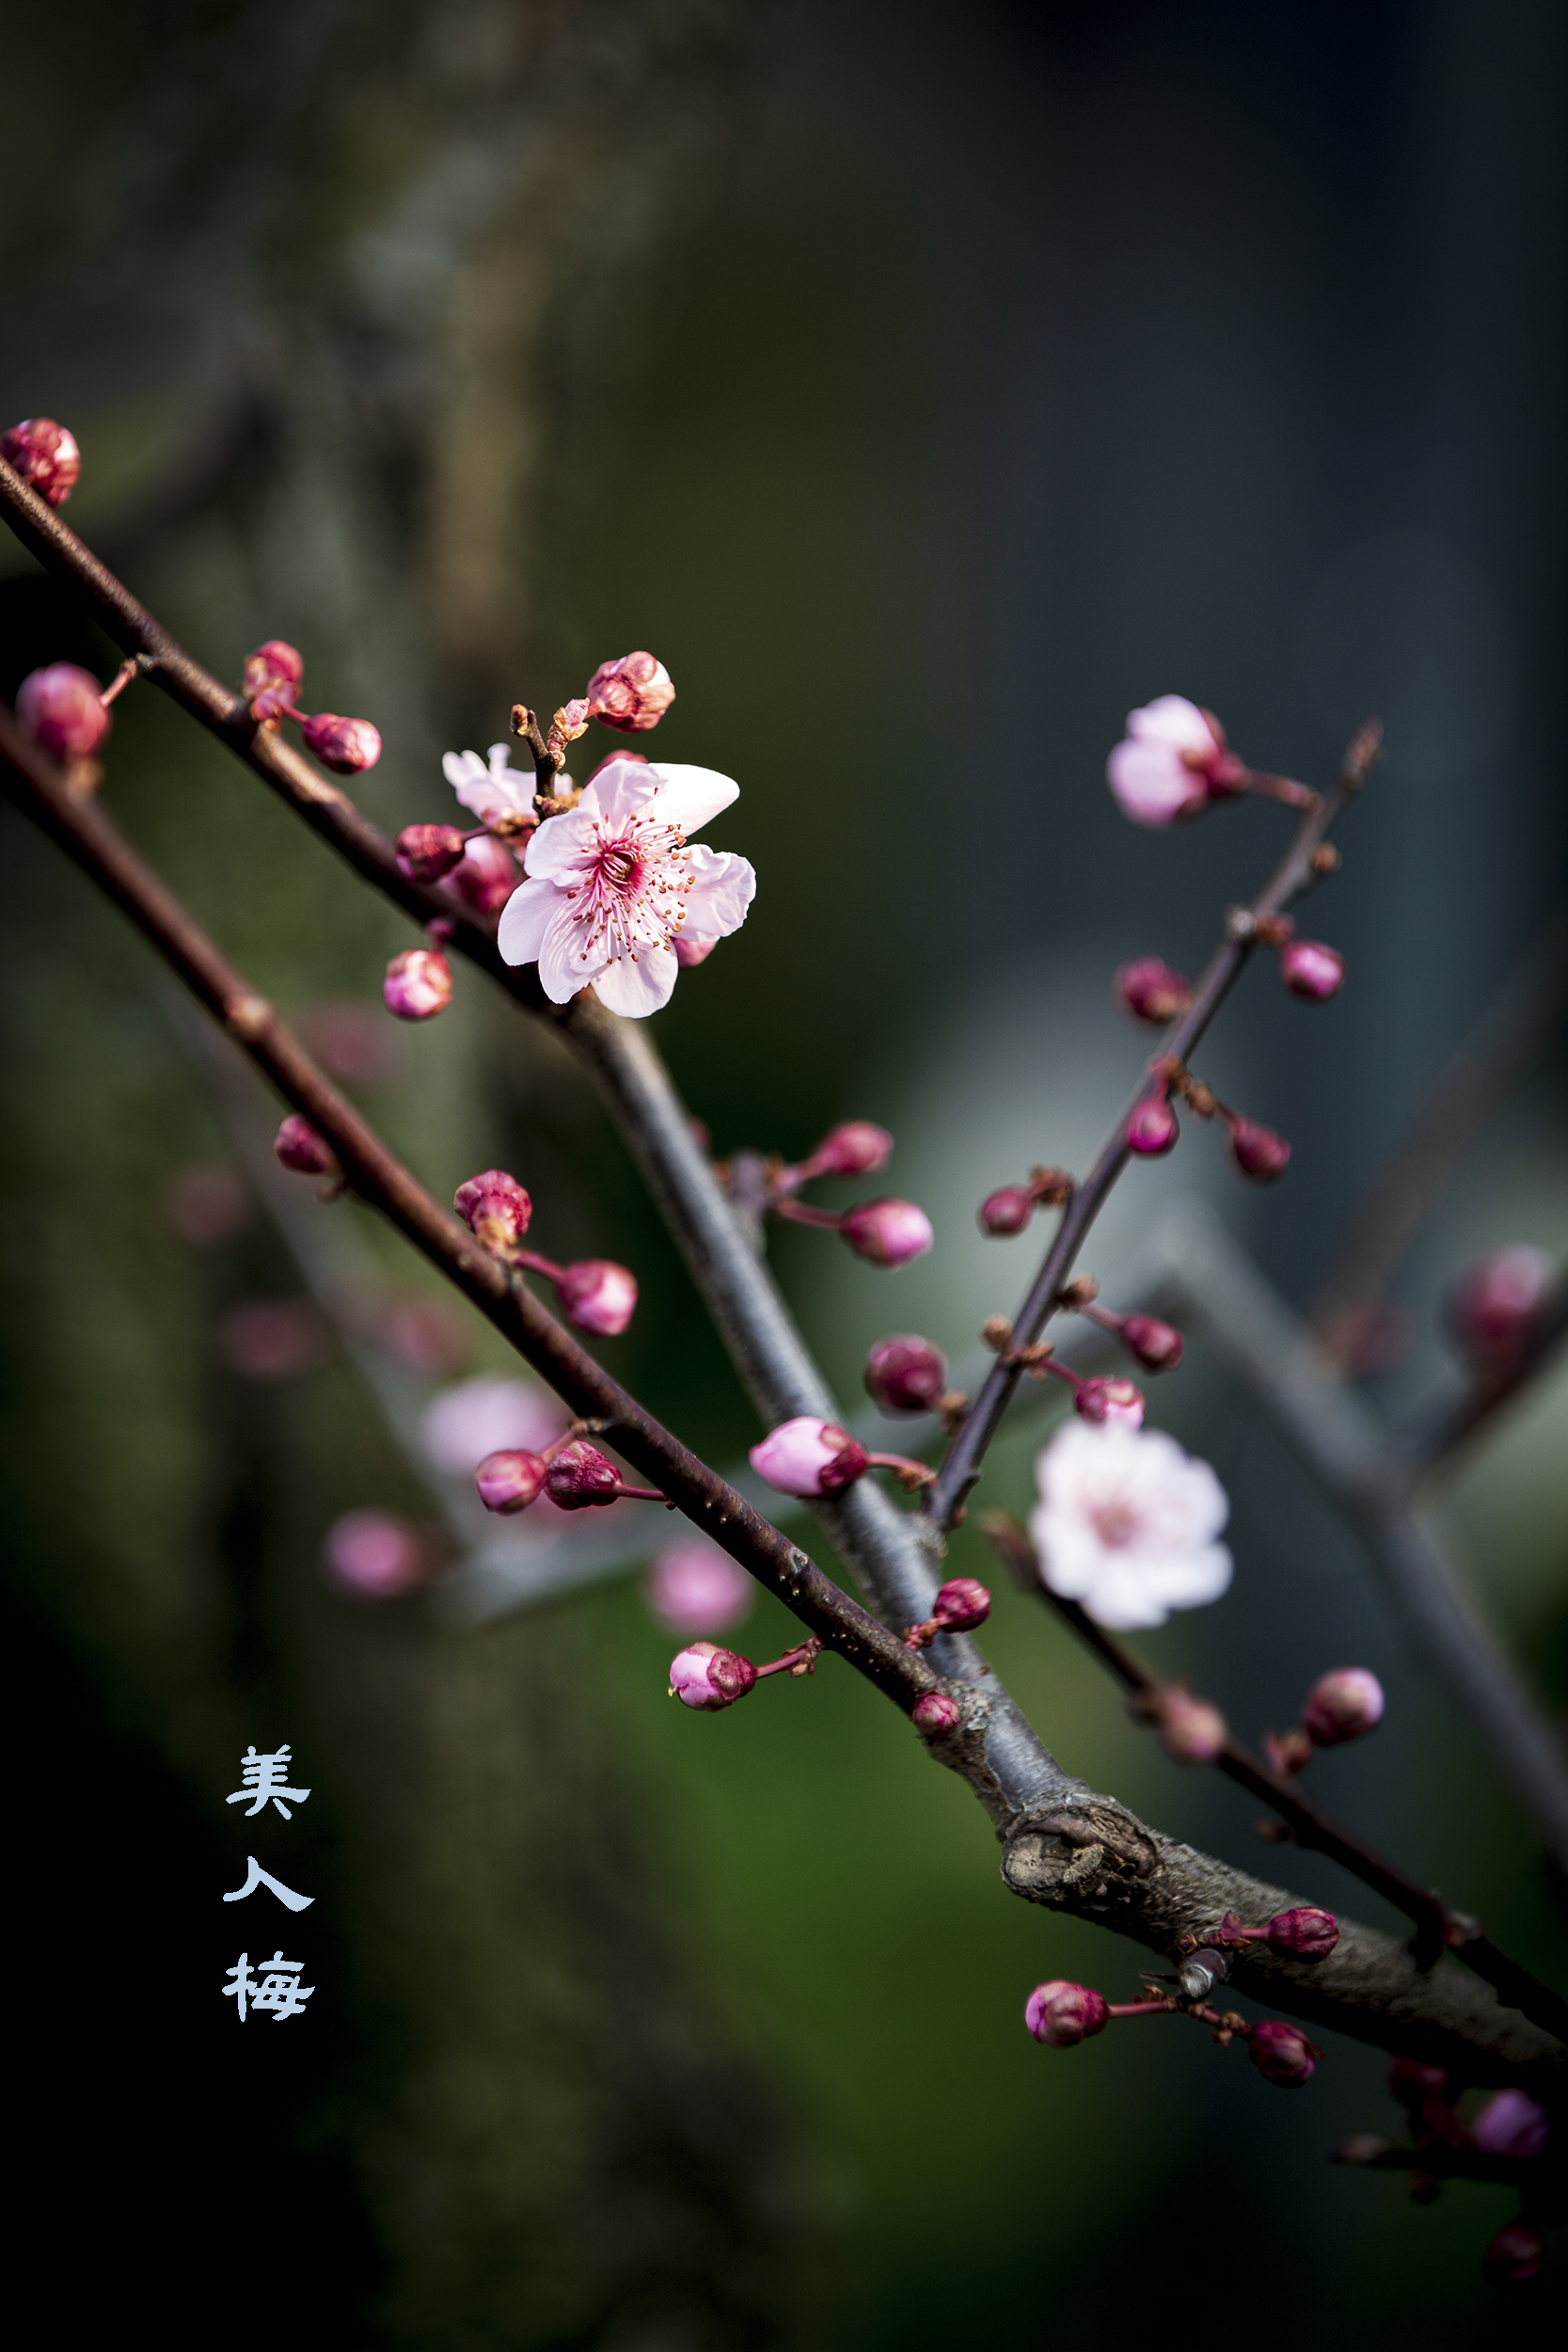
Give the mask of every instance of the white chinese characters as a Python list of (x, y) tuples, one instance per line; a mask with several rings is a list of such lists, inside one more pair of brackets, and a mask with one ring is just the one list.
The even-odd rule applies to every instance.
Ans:
[(276, 2023), (285, 2022), (289, 2017), (304, 2013), (305, 2004), (316, 1988), (300, 1985), (303, 1963), (284, 1959), (279, 1947), (269, 1962), (258, 1963), (259, 1976), (251, 1974), (247, 1953), (242, 1952), (238, 1963), (227, 1972), (232, 1980), (224, 1987), (225, 1996), (237, 1996), (238, 2016), (243, 2023), (248, 2009), (272, 2012)]
[[(224, 1994), (236, 1998), (236, 2013), (242, 2024), (251, 2010), (271, 2013), (277, 2024), (301, 2014), (315, 1987), (300, 1984), (305, 1962), (286, 1960), (279, 1947), (269, 1962), (259, 1962), (253, 1973), (247, 1952), (242, 1951), (236, 1963), (228, 1969)], [(227, 1804), (245, 1804), (246, 1820), (264, 1815), (270, 1804), (285, 1822), (292, 1820), (292, 1809), (309, 1798), (310, 1788), (291, 1786), (291, 1747), (284, 1741), (273, 1752), (259, 1752), (252, 1742), (241, 1761), (242, 1788), (226, 1797)], [(245, 1883), (221, 1895), (225, 1904), (241, 1902), (264, 1887), (293, 1914), (310, 1909), (315, 1898), (297, 1892), (266, 1869), (253, 1854), (247, 1855)]]
[(264, 1810), (269, 1799), (285, 1820), (292, 1819), (290, 1804), (283, 1802), (284, 1798), (300, 1804), (310, 1795), (310, 1790), (285, 1786), (290, 1769), (291, 1744), (283, 1742), (276, 1753), (259, 1755), (252, 1743), (242, 1762), (242, 1788), (227, 1797), (227, 1804), (244, 1804), (247, 1796), (253, 1797), (246, 1813), (247, 1820)]

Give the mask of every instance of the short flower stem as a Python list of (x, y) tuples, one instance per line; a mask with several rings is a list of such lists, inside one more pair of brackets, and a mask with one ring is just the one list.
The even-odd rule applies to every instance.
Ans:
[(1169, 2013), (1176, 2013), (1181, 2006), (1171, 1996), (1153, 1996), (1140, 2001), (1108, 2005), (1107, 2014), (1114, 2018)]
[(805, 1225), (836, 1231), (843, 1221), (838, 1213), (798, 1201), (784, 1195), (775, 1194), (768, 1203), (771, 1213), (783, 1218)]
[(887, 1469), (893, 1471), (906, 1491), (918, 1491), (933, 1483), (936, 1473), (929, 1466), (908, 1457), (887, 1453), (869, 1453), (866, 1457), (868, 1466)]
[(525, 1270), (535, 1273), (554, 1283), (560, 1282), (563, 1269), (538, 1253), (521, 1248), (515, 1248), (509, 1254), (511, 1263)]
[(122, 662), (112, 680), (103, 691), (100, 697), (101, 706), (106, 709), (115, 702), (134, 677), (140, 674), (143, 664), (139, 657), (131, 657)]
[(774, 1661), (755, 1668), (757, 1679), (786, 1671), (796, 1677), (814, 1672), (816, 1660), (824, 1645), (815, 1635)]
[(1261, 771), (1248, 770), (1236, 787), (1250, 795), (1266, 798), (1303, 812), (1316, 811), (1323, 806), (1323, 798), (1319, 793), (1294, 780)]

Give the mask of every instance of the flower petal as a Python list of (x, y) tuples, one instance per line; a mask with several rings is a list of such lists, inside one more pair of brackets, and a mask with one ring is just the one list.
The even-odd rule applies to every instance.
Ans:
[(494, 765), (492, 746), (492, 765), (488, 768), (472, 750), (443, 755), (443, 771), (460, 803), (483, 821), (526, 812), (531, 805), (531, 780), (519, 778), (508, 771), (498, 772)]
[(597, 767), (584, 790), (578, 812), (587, 813), (592, 799), (592, 813), (614, 828), (645, 810), (654, 800), (658, 787), (656, 773), (645, 759), (629, 756), (613, 756)]
[(524, 855), (525, 870), (531, 879), (567, 879), (596, 851), (597, 840), (593, 816), (580, 806), (578, 810), (552, 817), (538, 825), (529, 836)]
[(576, 916), (571, 900), (558, 894), (559, 909), (545, 932), (538, 958), (539, 977), (546, 994), (556, 1003), (567, 1003), (585, 986), (596, 979), (605, 961), (603, 952), (587, 949), (588, 928)]
[(567, 903), (554, 882), (544, 880), (528, 880), (520, 884), (501, 910), (497, 937), (498, 949), (504, 961), (515, 966), (538, 960), (547, 930), (556, 914)]
[(693, 933), (709, 938), (727, 936), (741, 927), (756, 889), (755, 872), (749, 861), (736, 853), (716, 851), (700, 843), (689, 850), (688, 870), (690, 877), (686, 898), (688, 925)]
[(1171, 694), (1155, 698), (1149, 705), (1129, 712), (1127, 722), (1129, 735), (1141, 740), (1165, 743), (1179, 750), (1187, 749), (1208, 755), (1217, 747), (1214, 731), (1203, 711), (1184, 696)]
[(739, 794), (739, 785), (721, 772), (695, 765), (659, 762), (647, 764), (641, 771), (657, 779), (659, 788), (654, 808), (661, 818), (677, 825), (688, 837), (734, 803)]
[(629, 1018), (646, 1017), (668, 1002), (680, 968), (673, 950), (657, 946), (641, 946), (635, 958), (625, 956), (612, 959), (594, 977), (595, 994), (608, 1009)]

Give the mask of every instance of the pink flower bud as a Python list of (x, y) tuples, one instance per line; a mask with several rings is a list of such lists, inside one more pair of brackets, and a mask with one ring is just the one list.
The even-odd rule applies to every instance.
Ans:
[(1320, 2052), (1297, 2027), (1280, 2020), (1264, 2020), (1252, 2028), (1246, 2043), (1253, 2063), (1267, 2081), (1285, 2088), (1303, 2086), (1311, 2076)]
[(436, 882), (464, 859), (466, 847), (463, 835), (455, 826), (444, 824), (418, 824), (404, 827), (397, 836), (395, 847), (398, 866), (406, 878), (422, 884)]
[(512, 851), (494, 835), (485, 834), (467, 842), (461, 858), (448, 875), (449, 887), (482, 916), (493, 914), (505, 904), (523, 880)]
[(926, 1214), (911, 1202), (888, 1197), (858, 1204), (844, 1215), (838, 1229), (848, 1247), (861, 1258), (886, 1268), (897, 1268), (930, 1250), (935, 1237)]
[(373, 724), (367, 721), (322, 712), (305, 722), (302, 732), (307, 748), (332, 772), (347, 774), (362, 771), (375, 765), (381, 754), (381, 736)]
[(240, 1300), (228, 1311), (219, 1327), (218, 1341), (223, 1361), (241, 1377), (270, 1386), (296, 1378), (321, 1363), (331, 1349), (332, 1334), (319, 1310), (308, 1298), (262, 1297)]
[(594, 1260), (575, 1263), (562, 1268), (557, 1279), (557, 1292), (564, 1313), (580, 1327), (608, 1337), (625, 1332), (632, 1318), (639, 1295), (637, 1280), (628, 1269), (610, 1261)]
[(620, 1474), (605, 1455), (585, 1439), (575, 1439), (561, 1449), (549, 1461), (545, 1476), (545, 1488), (551, 1502), (563, 1510), (608, 1505), (615, 1501)]
[(1161, 1747), (1171, 1759), (1184, 1765), (1209, 1765), (1223, 1752), (1228, 1736), (1226, 1719), (1217, 1708), (1175, 1686), (1163, 1692), (1155, 1725)]
[(65, 503), (80, 474), (80, 449), (70, 431), (49, 418), (28, 419), (0, 434), (0, 454), (50, 506), (56, 508)]
[(1390, 2094), (1408, 2108), (1418, 2109), (1427, 2099), (1438, 2096), (1444, 2091), (1449, 2080), (1447, 2070), (1439, 2066), (1402, 2058), (1391, 2058), (1386, 2074)]
[(227, 1162), (204, 1162), (182, 1169), (170, 1184), (166, 1200), (170, 1220), (180, 1237), (194, 1248), (214, 1248), (236, 1236), (253, 1221), (256, 1204), (240, 1172)]
[(1551, 1260), (1540, 1249), (1518, 1244), (1498, 1248), (1477, 1261), (1461, 1275), (1445, 1303), (1445, 1320), (1450, 1335), (1465, 1357), (1481, 1369), (1492, 1371), (1506, 1367), (1524, 1346), (1540, 1306), (1550, 1286), (1553, 1273)]
[(684, 969), (695, 968), (703, 963), (721, 942), (720, 935), (708, 936), (693, 932), (683, 932), (674, 938), (673, 945), (678, 965)]
[(1302, 1710), (1301, 1724), (1315, 1746), (1327, 1748), (1353, 1740), (1371, 1731), (1383, 1718), (1386, 1697), (1378, 1678), (1370, 1670), (1349, 1667), (1327, 1672), (1311, 1686)]
[(304, 660), (297, 649), (284, 641), (268, 641), (245, 657), (243, 673), (243, 691), (253, 719), (259, 723), (280, 719), (293, 710), (304, 673)]
[(1120, 965), (1115, 976), (1113, 994), (1124, 1009), (1139, 1020), (1163, 1027), (1190, 1009), (1193, 999), (1192, 984), (1182, 974), (1157, 957), (1144, 957)]
[(52, 756), (61, 760), (89, 755), (110, 729), (110, 712), (103, 706), (99, 682), (87, 671), (70, 662), (57, 662), (33, 672), (24, 678), (16, 697), (16, 715), (23, 728)]
[(815, 1148), (806, 1164), (813, 1176), (849, 1176), (880, 1172), (888, 1166), (894, 1148), (894, 1138), (888, 1131), (865, 1120), (849, 1120), (833, 1127)]
[(960, 1722), (961, 1710), (957, 1702), (942, 1692), (927, 1692), (916, 1701), (911, 1710), (911, 1722), (926, 1737), (939, 1737), (950, 1731)]
[(939, 1589), (932, 1606), (932, 1618), (942, 1630), (953, 1632), (966, 1631), (985, 1622), (990, 1613), (991, 1597), (990, 1591), (976, 1581), (969, 1578), (957, 1578), (947, 1581)]
[(1178, 1329), (1159, 1318), (1133, 1312), (1121, 1318), (1118, 1327), (1120, 1339), (1140, 1364), (1152, 1374), (1173, 1371), (1180, 1366), (1184, 1351), (1183, 1337)]
[(1143, 1156), (1160, 1156), (1169, 1152), (1178, 1140), (1180, 1129), (1175, 1112), (1164, 1096), (1150, 1095), (1137, 1104), (1129, 1119), (1126, 1131), (1127, 1141), (1131, 1152)]
[(1315, 1906), (1298, 1906), (1275, 1915), (1267, 1924), (1267, 1940), (1271, 1949), (1282, 1956), (1317, 1960), (1327, 1957), (1338, 1945), (1339, 1931), (1333, 1915)]
[(665, 667), (649, 653), (638, 651), (600, 665), (589, 682), (586, 698), (590, 713), (613, 730), (639, 733), (654, 727), (673, 702), (675, 691)]
[(1019, 1186), (1003, 1186), (986, 1198), (977, 1214), (977, 1220), (982, 1231), (992, 1236), (1010, 1237), (1024, 1230), (1030, 1222), (1037, 1204), (1033, 1195), (1027, 1188)]
[(748, 1614), (756, 1589), (752, 1579), (727, 1555), (701, 1537), (689, 1537), (665, 1547), (652, 1562), (644, 1588), (649, 1607), (669, 1629), (687, 1635), (722, 1631)]
[(749, 1452), (752, 1468), (778, 1492), (811, 1499), (839, 1491), (863, 1474), (868, 1466), (868, 1453), (840, 1426), (813, 1416), (798, 1416), (778, 1426)]
[(1489, 2243), (1482, 2260), (1483, 2276), (1489, 2284), (1501, 2287), (1521, 2284), (1534, 2278), (1543, 2266), (1544, 2249), (1538, 2232), (1523, 2222), (1514, 2222), (1499, 2230)]
[(281, 1122), (274, 1143), (275, 1155), (284, 1167), (295, 1171), (314, 1175), (331, 1175), (338, 1172), (339, 1161), (324, 1136), (300, 1113), (291, 1113)]
[(1180, 818), (1201, 813), (1215, 793), (1246, 773), (1243, 768), (1227, 749), (1224, 731), (1213, 715), (1180, 696), (1166, 695), (1128, 714), (1128, 736), (1112, 750), (1107, 765), (1107, 778), (1119, 807), (1132, 821), (1150, 827), (1165, 827)]
[(1082, 1418), (1096, 1425), (1118, 1425), (1133, 1428), (1141, 1427), (1145, 1415), (1145, 1399), (1134, 1383), (1123, 1377), (1095, 1377), (1082, 1381), (1075, 1393), (1075, 1409)]
[(1497, 2091), (1470, 2124), (1470, 2139), (1477, 2148), (1497, 2156), (1525, 2160), (1537, 2156), (1545, 2146), (1551, 2128), (1545, 2109), (1527, 2093), (1514, 2088)]
[(1233, 1158), (1241, 1172), (1256, 1182), (1274, 1182), (1284, 1173), (1291, 1155), (1291, 1147), (1287, 1140), (1259, 1123), (1243, 1118), (1235, 1118), (1230, 1125), (1229, 1143)]
[(323, 1546), (323, 1562), (331, 1581), (343, 1591), (360, 1599), (391, 1598), (423, 1582), (429, 1565), (419, 1532), (399, 1515), (371, 1508), (349, 1511), (332, 1525)]
[(1028, 2031), (1038, 2042), (1056, 2047), (1071, 2046), (1101, 2031), (1109, 2020), (1108, 2005), (1099, 1991), (1066, 1980), (1053, 1979), (1037, 1984), (1026, 2001), (1024, 2019)]
[(1282, 949), (1279, 956), (1280, 977), (1290, 992), (1310, 1001), (1324, 1001), (1335, 995), (1342, 984), (1345, 971), (1344, 958), (1323, 943), (1291, 940)]
[(692, 1644), (676, 1655), (670, 1667), (670, 1692), (686, 1706), (704, 1711), (715, 1711), (735, 1703), (749, 1692), (757, 1680), (757, 1671), (749, 1660), (705, 1640)]
[(411, 1021), (424, 1020), (441, 1012), (451, 1001), (453, 976), (446, 957), (435, 949), (416, 948), (403, 951), (388, 962), (382, 993), (388, 1009), (399, 1018)]
[(505, 1516), (519, 1512), (534, 1502), (545, 1487), (548, 1467), (539, 1454), (523, 1449), (503, 1449), (489, 1454), (479, 1463), (473, 1477), (481, 1500), (486, 1509)]
[(917, 1335), (894, 1335), (878, 1342), (868, 1353), (863, 1376), (866, 1391), (883, 1411), (889, 1413), (920, 1413), (934, 1410), (947, 1389), (948, 1370), (945, 1355), (932, 1343)]
[(524, 1187), (506, 1171), (491, 1169), (464, 1182), (454, 1193), (453, 1207), (459, 1216), (488, 1248), (502, 1249), (516, 1247), (528, 1231), (531, 1216), (531, 1199)]

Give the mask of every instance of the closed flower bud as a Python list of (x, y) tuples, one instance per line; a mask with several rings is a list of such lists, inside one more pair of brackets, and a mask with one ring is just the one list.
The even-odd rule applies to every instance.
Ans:
[(1337, 1946), (1339, 1932), (1334, 1916), (1322, 1909), (1310, 1906), (1298, 1906), (1275, 1915), (1267, 1924), (1267, 1941), (1272, 1950), (1282, 1956), (1317, 1960), (1330, 1955)]
[(846, 1213), (837, 1229), (855, 1254), (879, 1266), (896, 1268), (927, 1252), (933, 1245), (933, 1231), (924, 1212), (911, 1202), (886, 1197), (858, 1205)]
[(1494, 2094), (1470, 2125), (1470, 2140), (1480, 2150), (1499, 2156), (1528, 2161), (1544, 2149), (1551, 2128), (1545, 2109), (1525, 2091), (1508, 2088)]
[(1010, 1237), (1024, 1230), (1030, 1222), (1037, 1204), (1033, 1195), (1027, 1188), (1020, 1186), (1004, 1186), (987, 1197), (976, 1215), (982, 1232), (993, 1236)]
[(562, 1310), (574, 1324), (602, 1336), (616, 1336), (627, 1329), (638, 1301), (638, 1284), (631, 1271), (614, 1262), (593, 1260), (567, 1264), (557, 1277), (557, 1291)]
[(281, 719), (293, 710), (304, 673), (304, 660), (297, 649), (284, 641), (268, 641), (246, 656), (243, 672), (243, 691), (253, 719), (260, 723)]
[(1517, 2221), (1499, 2230), (1487, 2246), (1482, 2263), (1483, 2277), (1490, 2285), (1504, 2287), (1522, 2284), (1537, 2276), (1543, 2265), (1544, 2249), (1540, 2234), (1527, 2224)]
[(306, 721), (302, 732), (308, 749), (332, 772), (347, 774), (365, 771), (376, 764), (381, 753), (381, 734), (371, 722), (323, 712)]
[(1279, 2087), (1301, 2087), (1312, 2076), (1320, 2052), (1298, 2028), (1283, 2021), (1266, 2020), (1252, 2027), (1246, 2043), (1252, 2062), (1266, 2080)]
[(1316, 1747), (1332, 1747), (1364, 1736), (1381, 1722), (1385, 1709), (1385, 1695), (1378, 1678), (1367, 1669), (1350, 1667), (1328, 1671), (1312, 1685), (1302, 1710), (1302, 1725)]
[(615, 731), (645, 732), (657, 724), (674, 698), (674, 689), (665, 667), (647, 652), (638, 651), (600, 665), (589, 682), (586, 698), (589, 713)]
[(565, 1445), (552, 1456), (545, 1472), (545, 1488), (550, 1500), (561, 1509), (574, 1509), (608, 1505), (615, 1501), (620, 1479), (614, 1465), (588, 1440), (577, 1439)]
[(1190, 1009), (1193, 999), (1192, 984), (1184, 976), (1157, 957), (1144, 957), (1123, 964), (1115, 975), (1114, 993), (1117, 999), (1133, 1017), (1163, 1027)]
[(69, 662), (56, 662), (30, 673), (23, 681), (16, 696), (16, 717), (24, 730), (53, 757), (63, 760), (89, 755), (110, 729), (110, 713), (103, 705), (99, 683), (87, 671)]
[(889, 1165), (895, 1144), (891, 1133), (866, 1120), (852, 1120), (840, 1123), (828, 1133), (811, 1153), (805, 1165), (812, 1176), (850, 1176), (880, 1172)]
[(1150, 1095), (1140, 1102), (1130, 1116), (1127, 1125), (1126, 1137), (1130, 1150), (1140, 1156), (1160, 1156), (1169, 1152), (1178, 1140), (1180, 1132), (1177, 1117), (1169, 1103), (1162, 1096)]
[(1528, 1340), (1537, 1312), (1550, 1286), (1553, 1271), (1551, 1260), (1540, 1249), (1516, 1243), (1488, 1253), (1464, 1272), (1445, 1301), (1445, 1318), (1449, 1333), (1465, 1356), (1484, 1371), (1504, 1369), (1515, 1359)]
[(1134, 1312), (1120, 1318), (1118, 1329), (1121, 1341), (1145, 1369), (1155, 1374), (1172, 1371), (1179, 1367), (1185, 1350), (1181, 1332), (1161, 1319)]
[(921, 1413), (935, 1410), (947, 1389), (948, 1368), (943, 1352), (929, 1341), (916, 1335), (894, 1335), (878, 1342), (868, 1353), (863, 1376), (865, 1390), (880, 1408), (887, 1413)]
[(526, 1235), (531, 1217), (531, 1199), (524, 1187), (506, 1171), (491, 1169), (466, 1181), (457, 1189), (452, 1200), (455, 1212), (487, 1248), (503, 1249), (515, 1247)]
[(317, 1175), (331, 1175), (338, 1172), (339, 1164), (335, 1154), (324, 1136), (300, 1113), (291, 1113), (282, 1121), (275, 1138), (274, 1151), (282, 1166), (297, 1172)]
[(952, 1730), (960, 1721), (961, 1711), (957, 1702), (943, 1693), (928, 1691), (917, 1700), (911, 1711), (911, 1723), (927, 1737), (941, 1736)]
[(1291, 940), (1279, 951), (1280, 978), (1291, 992), (1308, 1001), (1325, 1001), (1336, 994), (1343, 982), (1345, 970), (1344, 958), (1323, 943)]
[(932, 1606), (932, 1617), (942, 1630), (954, 1632), (970, 1630), (986, 1621), (991, 1610), (991, 1594), (976, 1581), (969, 1578), (957, 1578), (947, 1581), (939, 1589)]
[(503, 1449), (489, 1454), (477, 1467), (473, 1478), (481, 1500), (486, 1509), (505, 1516), (519, 1512), (534, 1502), (546, 1486), (547, 1466), (539, 1454), (521, 1449)]
[(1226, 1719), (1217, 1708), (1176, 1686), (1163, 1692), (1154, 1724), (1161, 1747), (1171, 1759), (1184, 1765), (1205, 1765), (1212, 1763), (1223, 1751), (1228, 1736)]
[(1145, 1414), (1145, 1399), (1134, 1383), (1123, 1377), (1096, 1377), (1083, 1380), (1076, 1390), (1074, 1403), (1077, 1414), (1094, 1425), (1119, 1425), (1136, 1429), (1141, 1426)]
[(406, 878), (424, 885), (439, 881), (465, 858), (464, 834), (454, 826), (443, 824), (418, 824), (405, 827), (398, 834), (395, 846), (398, 866)]
[(0, 435), (0, 454), (51, 507), (59, 508), (66, 501), (80, 476), (80, 450), (71, 431), (48, 418), (24, 420)]
[(462, 856), (448, 875), (449, 887), (481, 915), (493, 914), (505, 904), (523, 880), (511, 850), (500, 841), (488, 834), (467, 842)]
[(840, 1426), (813, 1416), (798, 1416), (778, 1426), (749, 1452), (752, 1468), (778, 1492), (812, 1499), (838, 1492), (863, 1475), (868, 1467), (868, 1453)]
[(402, 1020), (422, 1021), (441, 1012), (451, 1001), (453, 980), (447, 958), (436, 950), (419, 948), (403, 951), (389, 961), (384, 980), (383, 994), (387, 1009)]
[(1108, 2021), (1108, 2005), (1099, 1991), (1066, 1980), (1054, 1979), (1039, 1983), (1028, 1996), (1023, 2016), (1028, 2031), (1038, 2042), (1056, 2047), (1071, 2046), (1101, 2031)]
[(715, 1711), (735, 1703), (749, 1692), (757, 1679), (756, 1668), (745, 1657), (719, 1646), (709, 1641), (700, 1641), (678, 1652), (670, 1668), (670, 1692), (687, 1706), (704, 1711)]
[(1240, 1171), (1256, 1182), (1275, 1182), (1284, 1173), (1291, 1156), (1291, 1147), (1288, 1141), (1260, 1123), (1243, 1118), (1236, 1118), (1230, 1122), (1229, 1142), (1233, 1158)]

